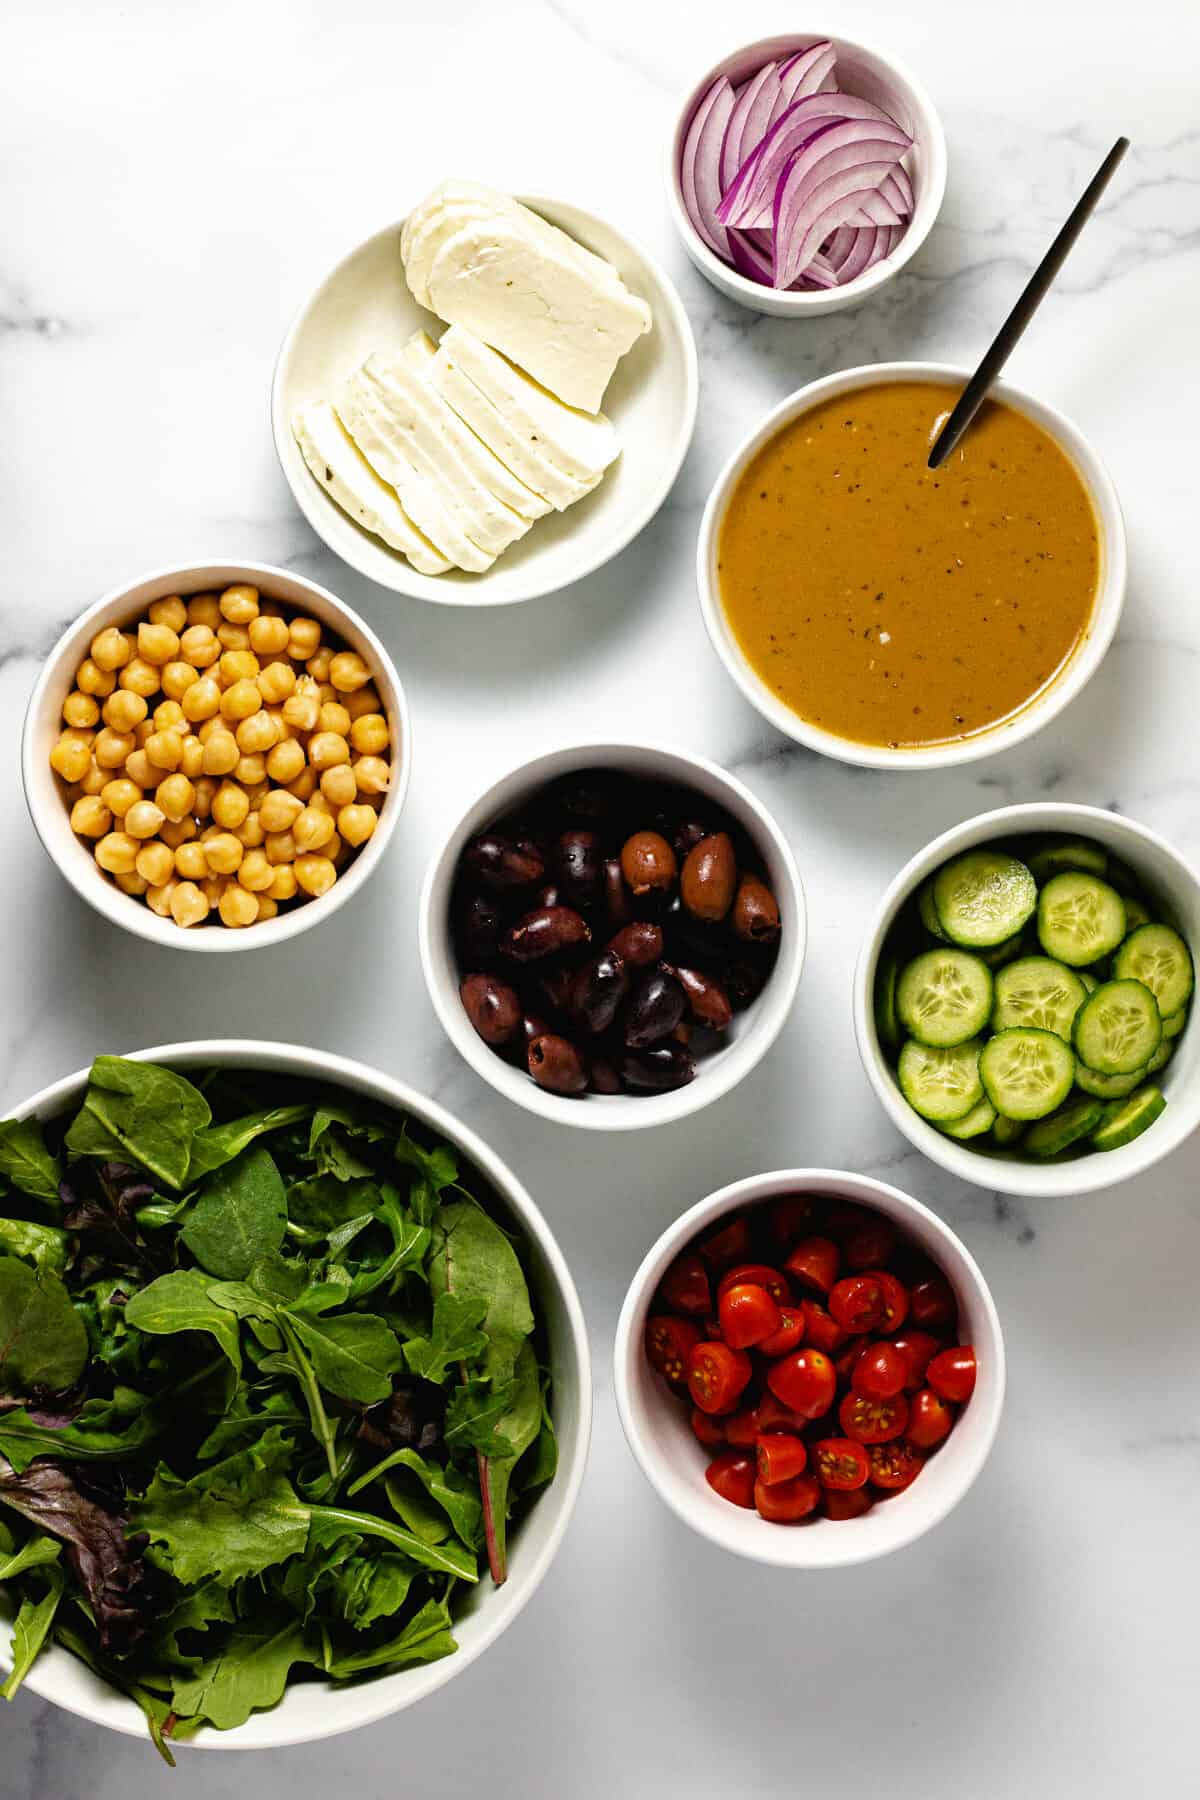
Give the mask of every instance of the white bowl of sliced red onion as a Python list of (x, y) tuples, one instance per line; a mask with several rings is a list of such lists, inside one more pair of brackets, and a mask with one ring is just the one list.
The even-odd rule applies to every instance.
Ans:
[(667, 189), (673, 214), (688, 254), (703, 274), (724, 294), (760, 312), (786, 316), (831, 312), (856, 304), (899, 272), (925, 240), (940, 210), (946, 183), (946, 144), (940, 121), (924, 88), (891, 57), (844, 38), (821, 38), (810, 35), (765, 38), (724, 58), (689, 92), (668, 150)]

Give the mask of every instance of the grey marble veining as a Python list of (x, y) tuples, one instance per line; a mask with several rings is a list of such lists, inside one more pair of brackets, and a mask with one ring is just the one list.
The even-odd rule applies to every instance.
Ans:
[[(947, 123), (952, 171), (943, 218), (916, 262), (869, 307), (799, 326), (743, 312), (707, 287), (673, 239), (659, 184), (662, 143), (684, 84), (731, 43), (782, 28), (778, 7), (457, 0), (439, 9), (353, 0), (335, 6), (46, 0), (7, 8), (0, 68), (0, 737), (9, 777), (0, 787), (6, 952), (0, 972), (3, 1105), (104, 1050), (223, 1032), (313, 1042), (380, 1064), (438, 1095), (512, 1160), (551, 1219), (577, 1276), (592, 1330), (599, 1407), (589, 1480), (564, 1550), (539, 1595), (498, 1647), (423, 1707), (350, 1739), (260, 1758), (188, 1754), (166, 1790), (191, 1800), (309, 1796), (611, 1800), (843, 1791), (892, 1794), (943, 1800), (1099, 1800), (1194, 1786), (1197, 1411), (1200, 1143), (1123, 1190), (1046, 1206), (1010, 1200), (935, 1171), (892, 1130), (862, 1077), (849, 1021), (849, 975), (874, 898), (902, 861), (939, 829), (995, 805), (1047, 795), (1116, 807), (1200, 857), (1195, 491), (1200, 275), (1200, 139), (1194, 116), (1200, 21), (1183, 0), (1155, 0), (1135, 13), (1051, 0), (1030, 19), (992, 0), (876, 0), (837, 25), (895, 48), (925, 79)], [(773, 735), (728, 682), (702, 634), (691, 575), (699, 509), (727, 453), (766, 408), (806, 379), (854, 363), (910, 356), (969, 361), (984, 345), (1104, 149), (1123, 130), (1134, 151), (1009, 370), (1074, 416), (1108, 460), (1128, 514), (1131, 583), (1119, 638), (1085, 695), (1032, 742), (947, 775), (881, 777), (822, 760)], [(450, 172), (577, 199), (648, 243), (676, 277), (700, 344), (702, 395), (697, 438), (670, 501), (623, 556), (576, 590), (493, 616), (407, 606), (336, 563), (292, 507), (266, 429), (270, 366), (291, 313), (336, 257)], [(860, 1167), (918, 1193), (953, 1222), (984, 1266), (1007, 1330), (1011, 1386), (1000, 1444), (971, 1497), (937, 1532), (889, 1562), (798, 1581), (711, 1553), (659, 1506), (625, 1452), (612, 1404), (607, 1348), (628, 1275), (661, 1225), (702, 1192), (752, 1170), (802, 1163)], [(416, 764), (406, 815), (386, 863), (360, 901), (308, 938), (227, 969), (151, 949), (101, 924), (61, 883), (33, 840), (15, 775), (21, 712), (38, 663), (65, 623), (107, 587), (153, 565), (205, 555), (254, 557), (299, 568), (337, 589), (385, 635), (414, 705)], [(462, 1064), (438, 1032), (415, 961), (415, 897), (436, 834), (477, 789), (481, 754), (500, 767), (572, 736), (670, 737), (740, 772), (789, 829), (808, 891), (811, 942), (800, 1002), (774, 1054), (736, 1093), (686, 1124), (601, 1147), (509, 1109)], [(166, 1780), (148, 1746), (100, 1734), (27, 1695), (0, 1711), (0, 1800), (143, 1800)]]

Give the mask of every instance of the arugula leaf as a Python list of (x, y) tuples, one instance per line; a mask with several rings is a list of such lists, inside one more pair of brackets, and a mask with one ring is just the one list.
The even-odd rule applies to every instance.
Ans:
[(226, 1456), (258, 1438), (273, 1424), (285, 1429), (306, 1424), (305, 1415), (298, 1409), (286, 1391), (273, 1387), (262, 1393), (243, 1384), (229, 1407), (197, 1449), (197, 1460), (203, 1462)]
[(402, 1448), (385, 1458), (356, 1480), (346, 1492), (351, 1499), (373, 1481), (392, 1476), (388, 1491), (392, 1504), (413, 1530), (417, 1529), (406, 1513), (408, 1486), (401, 1486), (395, 1475), (396, 1470), (407, 1470), (445, 1516), (461, 1541), (469, 1548), (477, 1549), (482, 1537), (482, 1508), (479, 1493), (452, 1465), (444, 1467), (427, 1460), (412, 1448)]
[(14, 1256), (0, 1256), (0, 1392), (23, 1394), (40, 1387), (56, 1393), (72, 1386), (83, 1372), (88, 1360), (88, 1335), (61, 1281), (49, 1270), (34, 1268)]
[(456, 1451), (471, 1448), (486, 1457), (510, 1455), (512, 1448), (511, 1441), (498, 1430), (516, 1397), (517, 1385), (515, 1379), (496, 1386), (485, 1379), (475, 1378), (454, 1389), (446, 1408), (444, 1438), (447, 1447)]
[(7, 1556), (0, 1554), (0, 1582), (10, 1581), (28, 1569), (55, 1562), (60, 1557), (61, 1545), (48, 1536), (35, 1535), (19, 1548)]
[(397, 1161), (416, 1170), (419, 1178), (411, 1184), (408, 1200), (418, 1224), (428, 1225), (432, 1222), (438, 1198), (445, 1189), (457, 1183), (458, 1167), (456, 1156), (449, 1146), (439, 1145), (429, 1152), (411, 1138), (405, 1129), (395, 1143), (394, 1152)]
[(445, 1382), (452, 1366), (477, 1359), (487, 1347), (488, 1339), (480, 1327), (488, 1311), (488, 1302), (483, 1296), (470, 1296), (447, 1292), (438, 1295), (434, 1305), (431, 1336), (411, 1338), (404, 1346), (404, 1358), (410, 1370), (415, 1374), (438, 1384)]
[(61, 1174), (59, 1161), (47, 1150), (39, 1121), (31, 1118), (22, 1120), (12, 1119), (0, 1122), (0, 1175), (4, 1175), (21, 1194), (46, 1202), (57, 1209), (59, 1201), (58, 1187)]
[(156, 1065), (103, 1055), (94, 1060), (83, 1106), (66, 1135), (66, 1149), (72, 1157), (118, 1158), (138, 1164), (172, 1188), (179, 1189), (186, 1179), (194, 1135), (211, 1122), (211, 1111), (201, 1092), (183, 1077)]
[(331, 1611), (357, 1631), (365, 1630), (382, 1619), (392, 1617), (400, 1611), (411, 1588), (415, 1572), (409, 1560), (398, 1553), (385, 1552), (377, 1555), (351, 1557), (333, 1571), (327, 1585)]
[(457, 1544), (429, 1544), (413, 1533), (373, 1515), (339, 1507), (314, 1505), (309, 1509), (312, 1525), (311, 1547), (328, 1543), (347, 1532), (381, 1539), (422, 1567), (472, 1582), (477, 1582), (478, 1572), (474, 1555)]
[(391, 1390), (390, 1375), (403, 1365), (403, 1353), (397, 1336), (378, 1316), (355, 1314), (317, 1318), (292, 1308), (285, 1315), (308, 1354), (319, 1385), (340, 1398), (365, 1405), (386, 1399)]
[(488, 1302), (481, 1326), (489, 1340), (482, 1373), (493, 1380), (504, 1381), (510, 1377), (522, 1342), (533, 1333), (534, 1321), (525, 1277), (511, 1242), (497, 1224), (472, 1201), (460, 1201), (439, 1206), (433, 1221), (428, 1277), (435, 1296), (447, 1292), (463, 1297), (482, 1297)]
[(286, 1231), (287, 1209), (284, 1183), (268, 1150), (254, 1144), (207, 1177), (180, 1236), (187, 1249), (208, 1272), (222, 1280), (244, 1280), (259, 1260), (278, 1251)]
[(175, 1710), (185, 1715), (206, 1717), (217, 1729), (228, 1730), (243, 1724), (254, 1710), (275, 1705), (281, 1699), (294, 1663), (318, 1661), (316, 1653), (306, 1645), (303, 1625), (293, 1616), (275, 1614), (247, 1619), (238, 1624), (219, 1653), (199, 1663), (193, 1673), (173, 1679), (172, 1697)]
[(372, 1269), (361, 1269), (354, 1277), (351, 1298), (355, 1303), (382, 1288), (391, 1289), (400, 1275), (421, 1269), (430, 1244), (429, 1226), (417, 1222), (405, 1209), (395, 1188), (385, 1184), (376, 1217), (391, 1233), (394, 1248)]
[(204, 1633), (214, 1624), (234, 1623), (235, 1617), (231, 1591), (223, 1581), (214, 1578), (184, 1592), (180, 1600), (159, 1623), (153, 1643), (153, 1653), (158, 1660), (195, 1667), (198, 1658), (185, 1655), (179, 1644), (179, 1637), (182, 1632)]
[(152, 1556), (186, 1586), (216, 1575), (228, 1586), (302, 1552), (308, 1539), (309, 1515), (286, 1476), (253, 1452), (247, 1452), (190, 1481), (181, 1481), (161, 1462), (144, 1496), (131, 1502), (130, 1517), (136, 1529), (145, 1533), (156, 1548)]
[(527, 1342), (517, 1357), (512, 1399), (495, 1426), (497, 1438), (506, 1440), (511, 1447), (507, 1453), (488, 1453), (480, 1473), (484, 1491), (484, 1509), (487, 1520), (489, 1560), (493, 1578), (499, 1583), (506, 1578), (506, 1546), (510, 1483), (518, 1461), (537, 1439), (541, 1428), (543, 1414), (541, 1384), (536, 1359)]
[(52, 1625), (65, 1589), (66, 1581), (65, 1571), (59, 1567), (47, 1567), (45, 1574), (45, 1592), (38, 1601), (29, 1596), (23, 1600), (14, 1623), (11, 1652), (13, 1667), (8, 1680), (0, 1690), (0, 1696), (9, 1701), (13, 1699), (41, 1650)]
[(34, 1266), (61, 1277), (66, 1271), (68, 1260), (68, 1241), (65, 1233), (57, 1228), (23, 1220), (0, 1218), (0, 1254), (7, 1253), (24, 1259)]
[(223, 1124), (210, 1126), (196, 1132), (193, 1138), (187, 1174), (189, 1183), (193, 1183), (203, 1175), (234, 1159), (259, 1137), (307, 1119), (312, 1108), (306, 1104), (292, 1104), (261, 1110)]
[(210, 1280), (197, 1269), (175, 1271), (162, 1276), (131, 1297), (125, 1306), (125, 1318), (134, 1328), (152, 1335), (169, 1335), (186, 1331), (206, 1332), (213, 1337), (239, 1378), (243, 1370), (237, 1321), (231, 1312), (209, 1296)]
[(452, 1633), (452, 1623), (449, 1611), (444, 1601), (431, 1599), (413, 1616), (396, 1637), (376, 1648), (331, 1658), (324, 1667), (332, 1680), (339, 1681), (366, 1670), (390, 1666), (409, 1666), (433, 1661), (456, 1651), (457, 1645)]

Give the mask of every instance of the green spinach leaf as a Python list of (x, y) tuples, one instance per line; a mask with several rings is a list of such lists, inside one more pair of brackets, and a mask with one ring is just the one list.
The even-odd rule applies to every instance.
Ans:
[[(463, 1543), (474, 1550), (482, 1540), (482, 1507), (477, 1484), (471, 1483), (452, 1466), (443, 1467), (424, 1458), (415, 1449), (403, 1448), (389, 1455), (356, 1480), (347, 1492), (351, 1499), (373, 1481), (392, 1476), (389, 1497), (401, 1516), (405, 1516), (404, 1506), (393, 1496), (392, 1489), (402, 1498), (410, 1489), (410, 1484), (418, 1486), (436, 1504)], [(395, 1473), (400, 1470), (408, 1471), (408, 1479), (403, 1486)]]
[(88, 1335), (60, 1279), (48, 1270), (36, 1269), (15, 1257), (0, 1255), (0, 1393), (25, 1394), (39, 1387), (56, 1393), (72, 1386), (81, 1375), (88, 1361)]
[(390, 1376), (403, 1365), (403, 1353), (396, 1335), (378, 1316), (353, 1314), (330, 1317), (315, 1317), (290, 1308), (285, 1315), (308, 1355), (320, 1386), (342, 1399), (367, 1405), (387, 1398), (391, 1391)]
[(40, 1124), (34, 1119), (0, 1121), (0, 1171), (21, 1194), (43, 1201), (56, 1208), (59, 1202), (58, 1190), (61, 1172), (58, 1160), (47, 1150)]
[(506, 1440), (511, 1447), (507, 1453), (487, 1455), (480, 1473), (485, 1485), (490, 1527), (489, 1549), (493, 1574), (501, 1581), (506, 1571), (506, 1547), (510, 1489), (513, 1473), (519, 1460), (538, 1438), (543, 1414), (540, 1376), (532, 1349), (525, 1343), (517, 1358), (512, 1399), (495, 1426), (497, 1437)]
[(234, 1314), (210, 1297), (211, 1280), (197, 1269), (174, 1271), (162, 1276), (129, 1299), (125, 1308), (126, 1322), (137, 1329), (152, 1335), (169, 1335), (186, 1331), (203, 1331), (213, 1337), (239, 1377), (242, 1369), (238, 1324)]
[(258, 1612), (238, 1624), (219, 1653), (200, 1662), (191, 1673), (174, 1678), (171, 1691), (175, 1708), (182, 1714), (207, 1718), (217, 1729), (228, 1730), (243, 1724), (254, 1710), (275, 1705), (281, 1699), (292, 1667), (297, 1663), (319, 1661), (316, 1652), (306, 1644), (303, 1626), (293, 1615), (262, 1616)]
[(192, 1142), (188, 1171), (189, 1184), (237, 1157), (259, 1137), (307, 1119), (311, 1109), (306, 1103), (280, 1106), (255, 1112), (220, 1125), (212, 1125), (196, 1132)]
[(58, 1228), (17, 1219), (0, 1218), (0, 1254), (9, 1254), (22, 1258), (37, 1268), (48, 1271), (60, 1277), (67, 1271), (69, 1248), (66, 1234)]
[(45, 1569), (45, 1590), (40, 1600), (28, 1597), (23, 1600), (14, 1623), (11, 1653), (13, 1668), (8, 1680), (0, 1690), (0, 1696), (7, 1700), (13, 1699), (41, 1650), (50, 1631), (65, 1589), (66, 1579), (65, 1571), (59, 1565)]
[(452, 1633), (452, 1622), (445, 1601), (431, 1599), (418, 1611), (397, 1636), (380, 1646), (360, 1652), (335, 1656), (326, 1663), (326, 1672), (335, 1682), (367, 1670), (391, 1666), (401, 1667), (430, 1662), (457, 1651), (457, 1645)]
[(172, 1188), (179, 1189), (186, 1179), (194, 1135), (210, 1123), (211, 1112), (201, 1092), (187, 1080), (166, 1068), (104, 1055), (94, 1060), (83, 1105), (68, 1131), (65, 1144), (70, 1156), (115, 1159), (138, 1165)]
[(481, 1325), (489, 1340), (481, 1371), (492, 1380), (505, 1381), (510, 1377), (522, 1342), (534, 1331), (534, 1321), (525, 1277), (511, 1242), (497, 1224), (472, 1201), (460, 1201), (439, 1206), (433, 1222), (433, 1238), (429, 1261), (429, 1280), (435, 1296), (444, 1292), (467, 1298), (480, 1297), (488, 1303)]
[(447, 1448), (457, 1452), (472, 1448), (485, 1457), (510, 1455), (512, 1448), (510, 1440), (500, 1432), (500, 1426), (516, 1398), (517, 1382), (512, 1379), (496, 1387), (485, 1379), (476, 1378), (460, 1385), (453, 1392), (446, 1407), (444, 1437)]
[(223, 1280), (238, 1281), (247, 1278), (256, 1262), (278, 1251), (285, 1235), (287, 1219), (285, 1188), (275, 1162), (267, 1150), (254, 1144), (207, 1177), (181, 1234), (182, 1242), (205, 1270)]

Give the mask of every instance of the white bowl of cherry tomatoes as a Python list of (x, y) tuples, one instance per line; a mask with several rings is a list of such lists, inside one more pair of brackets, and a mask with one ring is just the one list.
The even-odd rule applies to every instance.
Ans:
[(927, 1206), (885, 1183), (847, 1172), (796, 1168), (749, 1177), (712, 1194), (679, 1217), (652, 1247), (632, 1281), (618, 1323), (614, 1359), (617, 1405), (632, 1452), (652, 1486), (684, 1522), (725, 1549), (771, 1564), (802, 1568), (850, 1565), (901, 1548), (938, 1523), (964, 1497), (984, 1465), (998, 1429), (1005, 1387), (1005, 1350), (995, 1305), (979, 1267), (958, 1237)]

